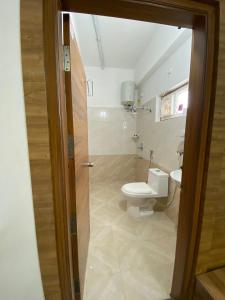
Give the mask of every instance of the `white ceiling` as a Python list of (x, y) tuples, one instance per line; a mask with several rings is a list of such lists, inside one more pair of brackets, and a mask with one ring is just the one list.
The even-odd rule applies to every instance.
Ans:
[[(133, 68), (141, 55), (151, 40), (151, 36), (155, 28), (163, 25), (156, 25), (151, 23), (117, 18), (98, 16), (98, 21), (106, 67)], [(83, 14), (77, 14), (77, 13), (72, 16), (83, 62), (85, 66), (100, 66), (98, 51), (95, 33), (92, 21), (91, 15)]]

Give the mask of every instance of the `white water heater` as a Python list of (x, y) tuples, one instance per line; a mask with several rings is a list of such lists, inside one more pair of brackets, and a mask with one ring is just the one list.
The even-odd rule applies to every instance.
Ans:
[(135, 83), (132, 81), (124, 81), (126, 82), (122, 82), (121, 87), (121, 104), (124, 105), (133, 105), (135, 101)]

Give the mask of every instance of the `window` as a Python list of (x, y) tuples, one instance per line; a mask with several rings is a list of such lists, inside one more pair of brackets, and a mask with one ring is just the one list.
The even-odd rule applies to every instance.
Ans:
[(188, 83), (185, 83), (172, 90), (165, 93), (160, 97), (160, 121), (179, 116), (185, 115), (188, 105)]

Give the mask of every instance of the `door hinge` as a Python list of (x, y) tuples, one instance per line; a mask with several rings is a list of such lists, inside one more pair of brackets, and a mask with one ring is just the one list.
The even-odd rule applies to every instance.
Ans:
[(69, 159), (73, 159), (74, 157), (74, 139), (73, 135), (68, 135), (68, 157)]
[(74, 214), (72, 217), (71, 215), (70, 223), (70, 227), (71, 235), (77, 235), (77, 226), (76, 217)]
[(78, 294), (80, 294), (80, 284), (79, 280), (74, 280), (74, 288), (76, 296)]
[(66, 45), (63, 46), (64, 60), (64, 70), (65, 72), (69, 72), (70, 70), (71, 63), (70, 60), (70, 46)]

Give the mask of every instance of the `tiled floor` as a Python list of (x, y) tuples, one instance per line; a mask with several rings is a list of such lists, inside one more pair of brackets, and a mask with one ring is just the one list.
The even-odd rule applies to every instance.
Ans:
[(152, 216), (139, 219), (130, 218), (125, 210), (125, 201), (120, 189), (123, 183), (118, 182), (101, 185), (94, 185), (91, 189), (90, 201), (91, 223), (91, 235), (84, 296), (84, 300), (160, 300), (168, 298), (172, 280), (172, 276), (175, 252), (176, 234), (176, 230), (174, 225), (164, 213), (156, 213)]

